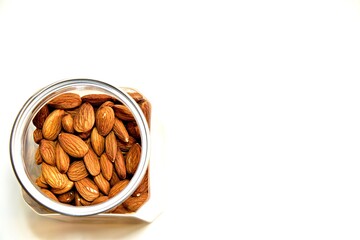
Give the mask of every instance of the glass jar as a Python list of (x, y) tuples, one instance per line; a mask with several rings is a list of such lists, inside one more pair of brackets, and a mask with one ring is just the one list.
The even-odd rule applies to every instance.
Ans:
[[(44, 216), (63, 220), (90, 221), (105, 221), (107, 220), (125, 222), (151, 222), (161, 213), (161, 203), (159, 190), (154, 183), (162, 181), (157, 178), (161, 175), (157, 161), (150, 161), (150, 158), (160, 158), (162, 154), (158, 150), (152, 151), (150, 143), (154, 138), (158, 145), (161, 141), (159, 135), (151, 134), (149, 128), (150, 118), (150, 114), (144, 114), (137, 101), (148, 101), (144, 97), (135, 90), (130, 88), (117, 88), (101, 81), (89, 79), (70, 79), (54, 83), (42, 89), (29, 98), (20, 111), (14, 123), (10, 140), (10, 150), (11, 160), (14, 172), (18, 180), (22, 187), (22, 192), (25, 202), (37, 213)], [(93, 205), (87, 201), (80, 202), (82, 196), (71, 201), (79, 201), (79, 206), (75, 206), (62, 203), (53, 200), (46, 195), (36, 182), (39, 177), (42, 176), (40, 163), (36, 163), (35, 156), (39, 145), (34, 140), (34, 131), (38, 128), (34, 126), (33, 119), (43, 107), (47, 105), (51, 100), (65, 93), (75, 93), (81, 96), (92, 94), (105, 94), (111, 97), (121, 105), (126, 106), (131, 112), (138, 128), (139, 140), (141, 144), (141, 154), (137, 169), (133, 174), (126, 187), (116, 195), (103, 202)], [(148, 197), (145, 203), (137, 210), (129, 213), (128, 209), (122, 210), (124, 203), (130, 198), (135, 198), (134, 194), (146, 176), (148, 181), (147, 194)], [(158, 126), (153, 123), (152, 132), (157, 130)], [(137, 95), (143, 97), (143, 99), (137, 99)]]

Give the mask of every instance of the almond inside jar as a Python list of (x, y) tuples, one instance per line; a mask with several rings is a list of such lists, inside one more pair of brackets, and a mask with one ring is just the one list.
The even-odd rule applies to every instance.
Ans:
[[(87, 206), (101, 203), (113, 197), (122, 191), (127, 185), (137, 169), (140, 160), (141, 150), (141, 141), (139, 128), (129, 109), (111, 96), (104, 94), (90, 94), (82, 96), (76, 93), (63, 93), (50, 101), (37, 113), (32, 122), (36, 128), (33, 133), (34, 142), (38, 145), (34, 158), (34, 164), (41, 165), (41, 173), (34, 182), (44, 194), (55, 201), (76, 206)], [(140, 184), (131, 196), (109, 213), (122, 214), (135, 212), (148, 200), (149, 194), (148, 169)], [(150, 127), (151, 107), (149, 101), (138, 92), (132, 90), (127, 93), (138, 103)]]

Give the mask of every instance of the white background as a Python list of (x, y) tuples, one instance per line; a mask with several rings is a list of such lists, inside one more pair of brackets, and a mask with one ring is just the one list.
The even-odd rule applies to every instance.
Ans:
[[(342, 0), (264, 1), (196, 1), (36, 1), (0, 0), (0, 78), (2, 85), (0, 97), (1, 108), (0, 113), (0, 239), (207, 239), (211, 237), (226, 239), (360, 239), (360, 1)], [(140, 90), (152, 101), (167, 132), (166, 187), (166, 204), (164, 213), (150, 225), (99, 225), (71, 224), (45, 219), (33, 213), (22, 200), (19, 186), (11, 168), (8, 147), (10, 132), (16, 115), (26, 100), (37, 90), (55, 81), (78, 77), (100, 79), (116, 86), (130, 86)]]

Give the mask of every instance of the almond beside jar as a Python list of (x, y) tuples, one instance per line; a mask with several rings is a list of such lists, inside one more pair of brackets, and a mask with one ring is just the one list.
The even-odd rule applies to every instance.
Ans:
[[(93, 215), (107, 218), (111, 217), (139, 219), (150, 222), (154, 217), (154, 212), (147, 209), (146, 204), (151, 205), (152, 192), (150, 179), (151, 173), (150, 160), (150, 139), (151, 103), (139, 92), (130, 88), (116, 88), (104, 82), (88, 79), (71, 79), (58, 82), (48, 86), (41, 90), (29, 99), (21, 110), (14, 124), (10, 144), (10, 152), (14, 171), (22, 187), (24, 199), (35, 212), (53, 217), (60, 216), (89, 216)], [(143, 210), (144, 216), (139, 215)]]

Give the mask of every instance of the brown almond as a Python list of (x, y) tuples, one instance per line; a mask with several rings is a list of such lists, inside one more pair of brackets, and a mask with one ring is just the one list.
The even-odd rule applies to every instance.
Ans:
[(80, 106), (79, 110), (75, 116), (74, 119), (74, 127), (75, 131), (82, 133), (82, 132), (86, 132), (91, 131), (92, 127), (93, 128), (95, 121), (95, 114), (93, 106), (90, 103), (86, 102)]
[(105, 151), (110, 161), (113, 162), (115, 161), (117, 150), (117, 143), (115, 135), (113, 131), (112, 131), (106, 136), (105, 141)]
[(112, 108), (108, 106), (104, 106), (104, 107), (99, 108), (96, 113), (96, 127), (100, 135), (105, 136), (111, 131), (114, 125), (115, 117), (114, 112)]
[(109, 199), (108, 196), (100, 196), (94, 200), (91, 204), (92, 205), (98, 204), (106, 201)]
[(126, 178), (126, 171), (125, 160), (122, 153), (120, 149), (118, 149), (115, 160), (114, 165), (116, 172), (119, 177), (119, 178), (124, 179)]
[(48, 188), (48, 185), (47, 184), (42, 182), (41, 177), (39, 177), (35, 180), (35, 184), (41, 188)]
[(111, 188), (109, 192), (108, 197), (111, 198), (118, 194), (119, 193), (128, 185), (129, 181), (130, 180), (124, 179), (126, 180), (121, 180), (121, 181), (117, 183), (112, 187)]
[(66, 173), (69, 167), (70, 163), (70, 158), (66, 152), (64, 151), (59, 143), (57, 143), (55, 149), (56, 155), (55, 159), (56, 161), (56, 165), (60, 173)]
[(144, 100), (144, 99), (143, 95), (138, 92), (134, 91), (135, 92), (127, 92), (136, 102), (140, 102)]
[(52, 112), (49, 115), (45, 120), (44, 124), (43, 125), (42, 132), (43, 138), (50, 140), (55, 140), (58, 136), (61, 130), (62, 124), (61, 125), (62, 117), (65, 112), (61, 109), (57, 109)]
[(90, 137), (92, 130), (88, 130), (90, 131), (78, 133), (77, 136), (79, 136), (81, 139), (86, 140)]
[(37, 165), (40, 165), (43, 161), (40, 151), (40, 146), (38, 146), (35, 153), (35, 161)]
[(71, 191), (64, 193), (58, 196), (58, 200), (63, 203), (70, 203), (74, 200), (75, 196), (75, 192), (74, 191)]
[(65, 186), (64, 188), (52, 188), (51, 191), (55, 194), (61, 194), (65, 193), (69, 191), (73, 188), (74, 184), (74, 182), (69, 180)]
[(115, 169), (113, 169), (113, 172), (110, 180), (109, 181), (111, 187), (115, 185), (116, 183), (120, 181), (120, 179), (117, 174)]
[(86, 167), (84, 163), (84, 161), (80, 160), (79, 161), (75, 161), (71, 163), (69, 168), (67, 172), (67, 174), (70, 180), (74, 181), (78, 181), (88, 176), (88, 173)]
[(69, 114), (65, 114), (67, 115), (63, 116), (62, 121), (62, 126), (65, 131), (69, 133), (74, 133), (74, 121), (73, 117)]
[(82, 206), (81, 202), (81, 198), (80, 194), (76, 191), (75, 190), (74, 202), (75, 206)]
[(96, 176), (99, 175), (100, 171), (101, 171), (100, 167), (100, 163), (98, 158), (94, 151), (91, 149), (90, 148), (88, 152), (84, 157), (84, 162), (86, 167), (88, 171), (92, 176)]
[(99, 197), (99, 190), (97, 186), (91, 179), (87, 178), (83, 178), (82, 180), (75, 182), (75, 185), (76, 189), (81, 196), (81, 197), (90, 202), (94, 200), (98, 197)]
[(98, 156), (102, 156), (100, 155), (104, 152), (105, 146), (105, 138), (99, 134), (96, 127), (94, 127), (91, 134), (90, 138), (91, 140), (91, 144), (94, 151)]
[(145, 193), (137, 197), (131, 197), (124, 201), (123, 203), (124, 207), (133, 212), (136, 212), (148, 199), (148, 193)]
[(149, 129), (150, 128), (151, 122), (151, 105), (149, 101), (144, 101), (140, 103), (139, 104), (139, 105), (147, 121), (148, 125)]
[(112, 107), (114, 111), (116, 117), (124, 121), (134, 121), (134, 119), (133, 115), (129, 109), (124, 105), (118, 104), (116, 104)]
[(130, 135), (136, 139), (140, 139), (140, 131), (138, 125), (137, 126), (136, 122), (129, 122), (126, 124), (126, 128), (127, 130), (129, 135)]
[(137, 143), (136, 142), (130, 149), (127, 155), (126, 156), (126, 161), (125, 159), (127, 173), (132, 174), (133, 174), (136, 172), (138, 165), (140, 161), (141, 151), (141, 146)]
[(42, 129), (46, 118), (47, 118), (50, 113), (49, 109), (47, 105), (44, 105), (35, 116), (32, 122), (37, 128)]
[(44, 194), (45, 195), (49, 198), (57, 202), (59, 202), (57, 198), (52, 192), (47, 189), (41, 189), (41, 190)]
[(104, 102), (103, 104), (101, 104), (99, 108), (104, 107), (106, 106), (111, 107), (114, 105), (114, 102), (110, 101), (108, 101)]
[(118, 206), (113, 210), (112, 209), (111, 213), (118, 214), (124, 214), (131, 213), (131, 211), (130, 211), (123, 206), (123, 204), (122, 204)]
[(109, 181), (111, 179), (113, 170), (113, 163), (110, 161), (105, 153), (103, 153), (100, 158), (100, 162), (101, 172), (105, 179)]
[(42, 163), (41, 167), (42, 171), (42, 174), (47, 184), (54, 188), (62, 189), (63, 188), (67, 185), (69, 180), (65, 174), (60, 173), (56, 167), (54, 166), (49, 165), (45, 163)]
[(100, 191), (106, 195), (108, 195), (110, 190), (110, 183), (105, 179), (101, 173), (100, 174), (94, 177), (94, 181), (98, 187)]
[(48, 105), (55, 108), (60, 109), (71, 109), (80, 106), (81, 102), (81, 99), (79, 95), (74, 93), (65, 93), (56, 97), (49, 102)]
[(129, 135), (129, 140), (126, 144), (126, 142), (119, 141), (121, 140), (117, 141), (117, 145), (121, 150), (122, 151), (126, 152), (129, 151), (130, 148), (136, 143), (136, 139), (134, 137), (130, 136)]
[(88, 201), (84, 200), (86, 199), (80, 198), (81, 205), (84, 206), (90, 206), (92, 202), (90, 201)]
[(99, 106), (105, 102), (108, 101), (114, 101), (115, 99), (108, 95), (104, 94), (88, 94), (90, 95), (85, 95), (82, 97), (82, 101), (84, 102), (88, 102), (94, 106)]
[(115, 118), (114, 126), (113, 127), (113, 131), (115, 134), (120, 140), (124, 142), (128, 142), (129, 140), (129, 135), (127, 130), (125, 126), (122, 121), (117, 118)]
[(85, 156), (89, 149), (86, 143), (79, 137), (75, 135), (68, 133), (60, 133), (58, 139), (60, 144), (64, 151), (71, 156), (76, 158), (80, 158)]
[(37, 129), (34, 130), (33, 135), (33, 139), (35, 143), (39, 144), (40, 142), (43, 138), (42, 134), (42, 130), (37, 128)]
[(148, 184), (148, 171), (147, 171), (140, 184), (133, 194), (131, 195), (134, 196), (139, 196), (144, 193), (148, 192), (149, 185)]
[(55, 158), (56, 154), (55, 147), (55, 142), (44, 139), (42, 140), (41, 141), (39, 147), (41, 156), (44, 162), (45, 162), (50, 165), (55, 166), (56, 164)]

